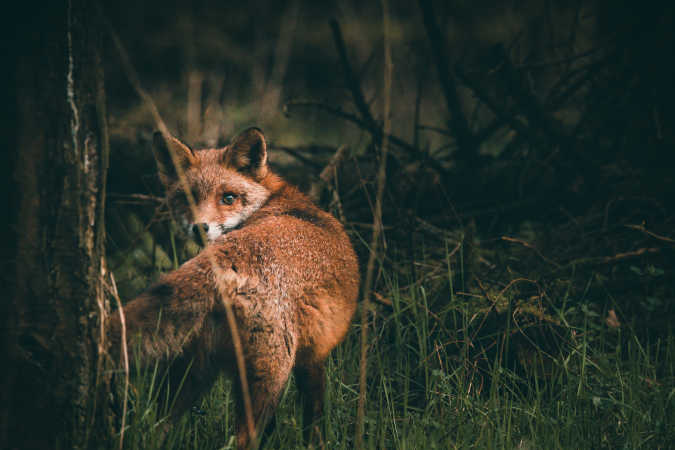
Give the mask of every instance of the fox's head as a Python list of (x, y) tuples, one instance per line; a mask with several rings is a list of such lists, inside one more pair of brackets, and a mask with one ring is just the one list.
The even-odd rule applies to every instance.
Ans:
[(204, 238), (211, 241), (241, 225), (266, 202), (270, 195), (276, 177), (269, 171), (267, 160), (267, 148), (264, 134), (257, 128), (249, 128), (234, 138), (228, 146), (218, 149), (207, 149), (194, 151), (177, 139), (167, 134), (156, 132), (153, 141), (153, 151), (158, 164), (159, 176), (166, 189), (169, 206), (178, 219), (185, 227), (188, 234), (200, 241)]

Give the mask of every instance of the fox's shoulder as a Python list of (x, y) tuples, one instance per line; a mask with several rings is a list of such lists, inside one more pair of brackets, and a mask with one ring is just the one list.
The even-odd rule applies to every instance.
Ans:
[(313, 227), (329, 233), (343, 233), (342, 225), (330, 214), (324, 211), (317, 206), (295, 186), (287, 184), (273, 193), (268, 200), (265, 206), (251, 217), (245, 228), (251, 227), (253, 229), (263, 224), (294, 228)]

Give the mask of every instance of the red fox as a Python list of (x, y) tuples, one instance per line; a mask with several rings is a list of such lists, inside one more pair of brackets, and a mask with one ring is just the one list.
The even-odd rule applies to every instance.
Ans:
[[(237, 377), (234, 347), (222, 301), (231, 303), (242, 346), (254, 420), (258, 431), (272, 415), (292, 369), (303, 400), (305, 436), (322, 415), (325, 383), (325, 362), (328, 355), (345, 337), (355, 311), (359, 285), (358, 262), (351, 243), (342, 226), (334, 217), (315, 206), (305, 195), (273, 173), (268, 165), (266, 139), (258, 128), (250, 128), (240, 134), (225, 148), (194, 151), (173, 137), (156, 132), (153, 148), (168, 199), (174, 211), (181, 215), (189, 232), (208, 241), (201, 253), (174, 271), (163, 276), (145, 292), (124, 306), (130, 361), (174, 360), (168, 384), (177, 387), (188, 369), (188, 373), (175, 404), (174, 415), (183, 412), (208, 390), (221, 372)], [(253, 442), (246, 425), (240, 381), (235, 381), (237, 446), (246, 449)], [(121, 327), (119, 318), (114, 314), (110, 326), (113, 351), (120, 346)]]

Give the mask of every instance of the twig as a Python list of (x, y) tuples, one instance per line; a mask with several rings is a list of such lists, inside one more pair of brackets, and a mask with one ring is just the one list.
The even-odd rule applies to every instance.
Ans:
[(335, 205), (338, 210), (340, 221), (344, 224), (346, 220), (340, 199), (337, 186), (337, 169), (346, 155), (346, 146), (340, 146), (336, 151), (326, 166), (324, 167), (319, 176), (319, 180), (312, 184), (309, 195), (312, 200), (319, 202), (324, 186), (328, 188), (332, 194), (331, 206)]
[(297, 150), (293, 148), (285, 146), (269, 144), (268, 148), (272, 150), (279, 150), (284, 152), (290, 155), (298, 160), (304, 164), (309, 166), (316, 170), (322, 169), (322, 166), (318, 163), (303, 155)]
[[(353, 222), (351, 221), (347, 223), (348, 226), (356, 228), (360, 228), (365, 229), (374, 230), (375, 228), (374, 224), (359, 222)], [(394, 226), (388, 226), (382, 225), (381, 228), (383, 230), (389, 230), (394, 229)]]
[(124, 366), (125, 380), (123, 402), (123, 406), (120, 435), (119, 448), (121, 450), (123, 449), (123, 445), (125, 432), (125, 426), (127, 410), (129, 383), (129, 372), (130, 374), (128, 351), (126, 336), (126, 330), (125, 317), (121, 301), (117, 289), (113, 272), (110, 272), (110, 285), (109, 289), (113, 297), (116, 301), (120, 317), (121, 331), (121, 342), (123, 366)]
[(452, 132), (452, 131), (443, 128), (427, 125), (421, 125), (421, 124), (415, 128), (418, 130), (427, 130), (432, 131), (445, 136), (452, 137), (454, 136)]
[(656, 239), (670, 243), (675, 245), (675, 239), (657, 234), (646, 229), (643, 222), (642, 224), (638, 225), (627, 224), (625, 227), (637, 230), (642, 232)]
[(459, 241), (453, 249), (447, 254), (446, 259), (447, 260), (449, 261), (460, 249), (462, 246), (463, 242), (461, 241)]
[(152, 203), (161, 204), (165, 202), (167, 198), (143, 194), (125, 194), (109, 193), (108, 196), (115, 199), (119, 203), (130, 203), (137, 204)]
[(606, 264), (636, 257), (651, 253), (657, 253), (661, 251), (661, 248), (650, 247), (648, 248), (641, 248), (633, 251), (623, 252), (611, 256), (599, 257), (592, 257), (573, 260), (558, 269), (564, 269), (573, 266), (596, 264)]
[(512, 97), (520, 106), (527, 118), (528, 122), (533, 124), (547, 134), (559, 138), (567, 138), (563, 131), (563, 126), (551, 115), (544, 108), (529, 87), (525, 83), (521, 74), (513, 65), (509, 57), (505, 52), (503, 48), (498, 47), (498, 53), (501, 57), (503, 61), (501, 73), (506, 76), (499, 77), (506, 86)]
[(480, 279), (476, 278), (476, 282), (483, 293), (482, 299), (483, 298), (487, 299), (491, 304), (487, 311), (485, 313), (480, 323), (472, 335), (468, 337), (468, 341), (465, 341), (466, 344), (470, 345), (475, 339), (478, 334), (485, 323), (489, 314), (496, 308), (496, 305), (500, 297), (498, 294), (493, 300), (487, 290), (483, 285)]
[(373, 283), (375, 264), (377, 257), (377, 248), (382, 230), (382, 206), (384, 190), (386, 179), (386, 166), (389, 141), (387, 137), (390, 131), (391, 123), (389, 116), (390, 111), (392, 68), (390, 41), (389, 4), (387, 0), (382, 0), (383, 18), (384, 53), (384, 127), (379, 168), (377, 176), (377, 188), (373, 223), (374, 229), (372, 235), (361, 309), (361, 344), (359, 390), (355, 443), (357, 449), (362, 449), (364, 445), (363, 441), (366, 397), (367, 365), (367, 355), (368, 343), (367, 338), (369, 302)]
[(421, 218), (416, 216), (415, 221), (419, 224), (421, 229), (426, 230), (432, 233), (442, 235), (452, 235), (452, 232), (448, 230), (439, 227)]
[(324, 183), (330, 184), (334, 180), (335, 174), (334, 172), (341, 163), (345, 156), (347, 147), (345, 146), (340, 146), (327, 164), (320, 173), (319, 177)]
[(509, 124), (512, 128), (520, 134), (527, 137), (532, 141), (536, 142), (537, 138), (530, 128), (520, 120), (513, 114), (500, 106), (495, 100), (466, 74), (461, 68), (457, 67), (456, 69), (456, 73), (459, 79), (468, 87), (473, 91), (477, 98), (487, 106), (492, 112), (497, 117), (504, 122)]
[(377, 302), (390, 307), (394, 305), (393, 304), (392, 301), (387, 298), (386, 298), (379, 293), (374, 291), (373, 294), (374, 297)]
[[(560, 80), (551, 88), (548, 97), (545, 102), (548, 108), (554, 110), (560, 107), (590, 80), (605, 63), (602, 59), (581, 68), (571, 71), (566, 75), (562, 76)], [(573, 82), (566, 84), (570, 80), (579, 73), (583, 74)]]
[(524, 246), (533, 250), (538, 255), (543, 259), (558, 268), (562, 266), (556, 262), (545, 256), (533, 245), (526, 241), (516, 238), (506, 236), (502, 236), (501, 239), (505, 241), (510, 242), (518, 243)]
[(278, 146), (273, 142), (268, 142), (268, 149), (276, 149), (280, 150), (285, 151), (286, 148), (290, 148), (293, 152), (304, 155), (308, 153), (313, 155), (320, 154), (334, 154), (337, 149), (335, 146), (318, 144), (313, 144), (293, 146), (293, 147)]
[(606, 257), (601, 262), (606, 263), (633, 257), (640, 256), (646, 253), (656, 253), (661, 250), (658, 248), (641, 248), (636, 250), (627, 252), (619, 253), (615, 255)]
[[(529, 282), (539, 287), (538, 283), (534, 280), (523, 278), (519, 278), (513, 279), (493, 298), (477, 277), (476, 279), (479, 287), (483, 293), (483, 297), (477, 295), (477, 297), (486, 299), (492, 303), (484, 315), (480, 323), (471, 337), (469, 341), (474, 341), (478, 333), (485, 323), (489, 314), (495, 309), (499, 300), (509, 288), (515, 284), (521, 282)], [(476, 295), (464, 294), (465, 295), (475, 296)]]
[(578, 61), (578, 60), (592, 56), (601, 51), (603, 49), (598, 47), (598, 48), (591, 49), (577, 54), (548, 61), (542, 61), (519, 64), (514, 64), (514, 68), (522, 70), (529, 70), (534, 69), (549, 68), (557, 66), (568, 65), (569, 63)]
[(491, 137), (495, 133), (504, 126), (505, 121), (498, 117), (495, 117), (490, 123), (476, 133), (475, 140), (476, 138), (477, 145), (479, 145)]
[[(97, 290), (95, 297), (99, 311), (98, 323), (99, 327), (99, 339), (97, 345), (98, 353), (98, 357), (96, 361), (96, 376), (95, 385), (98, 389), (100, 385), (104, 366), (104, 356), (107, 351), (107, 330), (106, 325), (108, 318), (109, 308), (109, 304), (106, 300), (104, 294), (101, 290)], [(105, 258), (101, 257), (101, 271), (102, 275), (105, 275), (106, 268), (105, 263)], [(93, 426), (96, 419), (96, 414), (92, 414), (89, 425), (89, 430), (93, 429)], [(92, 411), (96, 412), (96, 405), (97, 399), (95, 395), (93, 402)], [(99, 284), (101, 287), (105, 287), (105, 283), (102, 279)]]

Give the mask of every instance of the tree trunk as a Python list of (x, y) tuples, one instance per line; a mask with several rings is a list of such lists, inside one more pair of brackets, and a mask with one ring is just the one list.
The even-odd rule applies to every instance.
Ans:
[(102, 68), (100, 63), (101, 29), (94, 2), (83, 0), (64, 0), (30, 5), (26, 11), (18, 14), (13, 52), (15, 66), (13, 118), (13, 136), (3, 136), (13, 145), (6, 147), (3, 163), (13, 163), (13, 181), (8, 186), (13, 211), (10, 215), (15, 245), (3, 246), (6, 262), (6, 298), (3, 302), (2, 397), (0, 401), (0, 448), (86, 448), (106, 439), (109, 428), (101, 418), (105, 416), (105, 395), (109, 382), (103, 374), (105, 335), (102, 324), (108, 309), (104, 290), (104, 219), (105, 182), (108, 160), (108, 143), (105, 115)]

